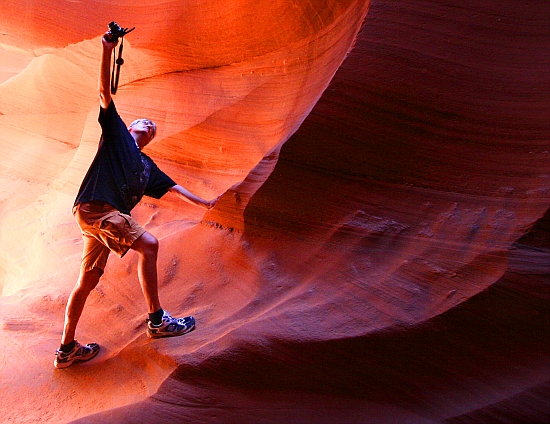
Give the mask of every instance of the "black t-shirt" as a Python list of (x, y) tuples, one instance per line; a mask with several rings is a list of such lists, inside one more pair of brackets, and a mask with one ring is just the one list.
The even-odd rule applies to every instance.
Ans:
[(102, 135), (96, 155), (81, 185), (75, 204), (93, 201), (102, 201), (108, 203), (121, 212), (127, 214), (134, 208), (144, 195), (159, 199), (172, 187), (176, 184), (171, 178), (161, 171), (151, 159), (140, 151), (135, 141), (117, 112), (113, 100), (106, 109), (100, 108), (99, 120), (102, 130)]

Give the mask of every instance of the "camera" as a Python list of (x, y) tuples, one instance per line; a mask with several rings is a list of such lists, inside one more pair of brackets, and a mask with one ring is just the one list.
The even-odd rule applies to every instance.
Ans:
[(130, 29), (126, 28), (122, 28), (115, 22), (113, 21), (108, 25), (109, 29), (108, 33), (109, 32), (111, 39), (111, 41), (115, 42), (116, 41), (121, 37), (134, 30), (136, 28), (135, 27)]

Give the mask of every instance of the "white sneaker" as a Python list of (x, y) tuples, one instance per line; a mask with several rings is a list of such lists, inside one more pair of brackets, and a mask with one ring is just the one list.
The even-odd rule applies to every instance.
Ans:
[(194, 317), (190, 316), (182, 318), (174, 318), (166, 311), (164, 311), (162, 321), (162, 323), (158, 325), (154, 325), (149, 319), (146, 320), (147, 324), (147, 333), (148, 337), (153, 338), (173, 337), (182, 335), (190, 332), (195, 329), (195, 321)]
[(84, 346), (76, 341), (75, 346), (70, 352), (66, 353), (58, 349), (56, 352), (56, 357), (54, 361), (54, 367), (60, 369), (68, 367), (75, 361), (80, 361), (84, 362), (93, 359), (99, 352), (100, 348), (97, 343), (91, 343)]

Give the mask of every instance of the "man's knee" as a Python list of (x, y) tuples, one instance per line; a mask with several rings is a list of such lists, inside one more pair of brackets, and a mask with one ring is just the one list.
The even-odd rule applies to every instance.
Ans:
[(133, 244), (131, 248), (141, 253), (150, 254), (157, 254), (159, 246), (159, 241), (151, 234), (146, 232), (136, 240)]

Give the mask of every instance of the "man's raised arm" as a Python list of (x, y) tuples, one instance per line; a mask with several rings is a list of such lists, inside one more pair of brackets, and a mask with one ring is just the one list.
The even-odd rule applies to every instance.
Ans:
[(107, 109), (111, 101), (110, 80), (110, 69), (112, 52), (118, 43), (118, 41), (110, 41), (110, 34), (108, 31), (102, 38), (102, 47), (103, 47), (100, 65), (99, 80), (99, 93), (100, 105), (103, 109)]

